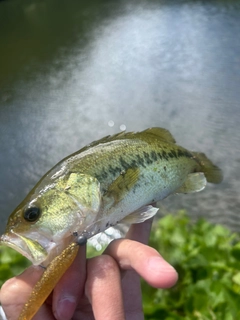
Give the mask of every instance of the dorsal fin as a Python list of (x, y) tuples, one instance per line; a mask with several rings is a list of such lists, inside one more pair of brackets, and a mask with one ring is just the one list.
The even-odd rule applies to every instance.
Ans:
[(111, 141), (123, 139), (125, 136), (130, 134), (130, 132), (127, 133), (124, 131), (121, 132), (113, 135), (109, 135), (102, 138), (98, 140), (92, 142), (84, 147), (78, 151), (77, 152), (77, 153), (82, 152), (90, 148), (100, 144), (103, 143), (109, 142)]
[(174, 143), (176, 142), (174, 138), (170, 132), (166, 129), (158, 127), (154, 127), (147, 129), (139, 133), (142, 134), (146, 134), (150, 135), (155, 136), (159, 139), (163, 140), (167, 142)]
[(130, 139), (138, 138), (144, 141), (147, 141), (152, 138), (158, 139), (167, 142), (171, 143), (175, 143), (176, 141), (168, 130), (163, 128), (157, 127), (153, 127), (140, 132), (129, 132), (123, 131), (119, 133), (113, 135), (109, 135), (102, 138), (100, 140), (94, 141), (77, 152), (82, 152), (90, 148), (100, 144), (110, 142), (115, 140)]

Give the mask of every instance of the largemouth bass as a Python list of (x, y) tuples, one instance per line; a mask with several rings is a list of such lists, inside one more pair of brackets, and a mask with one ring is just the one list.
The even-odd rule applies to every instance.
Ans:
[(167, 130), (160, 128), (152, 128), (141, 132), (133, 133), (122, 132), (112, 136), (108, 136), (87, 146), (62, 160), (48, 172), (42, 178), (10, 216), (8, 222), (5, 234), (1, 237), (1, 243), (15, 249), (28, 258), (33, 264), (47, 266), (53, 258), (60, 254), (76, 237), (81, 235), (87, 239), (121, 222), (139, 223), (155, 215), (158, 209), (151, 205), (173, 193), (187, 193), (201, 191), (205, 186), (207, 181), (213, 183), (220, 183), (222, 179), (222, 171), (201, 153), (191, 152), (175, 144), (175, 140)]
[(79, 151), (62, 160), (45, 175), (30, 192), (25, 199), (14, 211), (9, 218), (5, 234), (0, 238), (0, 244), (6, 245), (15, 249), (28, 258), (33, 264), (47, 267), (42, 277), (33, 290), (19, 317), (19, 320), (28, 320), (32, 318), (76, 256), (79, 244), (83, 244), (93, 236), (120, 222), (139, 223), (154, 216), (159, 209), (151, 205), (173, 193), (189, 193), (201, 191), (205, 188), (207, 181), (213, 183), (220, 183), (222, 179), (221, 170), (216, 166), (202, 153), (191, 152), (175, 144), (175, 140), (167, 130), (160, 128), (151, 128), (142, 132), (132, 133), (123, 132), (112, 136), (108, 136), (85, 147)]

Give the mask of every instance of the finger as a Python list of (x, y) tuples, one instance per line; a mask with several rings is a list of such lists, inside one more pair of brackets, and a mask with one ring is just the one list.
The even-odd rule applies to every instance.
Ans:
[(158, 288), (167, 288), (173, 286), (176, 282), (178, 278), (177, 272), (175, 270), (171, 265), (166, 262), (156, 250), (148, 246), (132, 240), (125, 239), (113, 240), (104, 252), (113, 257), (118, 263), (120, 267), (125, 270), (133, 269), (142, 277), (152, 286)]
[(143, 320), (144, 318), (142, 307), (142, 295), (140, 277), (136, 272), (135, 270), (127, 270), (124, 274), (122, 280), (122, 287), (124, 306), (126, 317), (126, 319), (137, 320)]
[[(122, 290), (124, 293), (123, 300), (124, 298), (124, 306), (126, 313), (130, 315), (132, 320), (140, 320), (144, 318), (142, 307), (142, 298), (140, 277), (135, 270), (127, 270), (124, 274), (122, 281)], [(128, 232), (127, 233), (125, 238), (137, 241), (147, 245), (149, 239), (153, 218), (151, 218), (142, 223), (136, 224), (132, 224)]]
[(0, 301), (8, 319), (16, 319), (19, 315), (31, 292), (34, 286), (43, 274), (44, 269), (35, 266), (31, 266), (26, 269), (23, 273), (18, 276), (11, 279), (5, 282), (1, 289), (0, 296)]
[(134, 224), (131, 225), (125, 237), (127, 239), (135, 240), (144, 244), (147, 244), (149, 240), (149, 237), (152, 225), (153, 219), (153, 218), (147, 220), (142, 223)]
[(120, 271), (118, 266), (115, 260), (109, 256), (103, 255), (88, 260), (87, 267), (87, 278), (85, 290), (85, 293), (89, 300), (92, 305), (95, 320), (125, 320), (124, 313), (122, 294)]
[(55, 320), (55, 317), (53, 316), (52, 309), (52, 305), (47, 305), (49, 304), (44, 303), (36, 314), (33, 318), (32, 320), (43, 320), (41, 319), (50, 320)]
[(78, 303), (78, 301), (81, 297), (83, 293), (86, 275), (86, 245), (79, 247), (78, 253), (74, 261), (60, 280), (56, 286), (54, 290), (53, 297), (53, 312), (57, 320), (66, 320), (71, 319)]

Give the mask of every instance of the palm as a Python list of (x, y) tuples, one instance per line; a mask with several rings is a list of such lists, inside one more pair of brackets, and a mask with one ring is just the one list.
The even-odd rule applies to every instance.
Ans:
[[(75, 260), (59, 282), (55, 288), (52, 294), (34, 317), (34, 320), (46, 319), (49, 320), (61, 319), (86, 320), (106, 320), (110, 319), (121, 320), (126, 319), (128, 320), (143, 319), (141, 295), (140, 275), (152, 286), (159, 288), (164, 288), (172, 286), (177, 280), (177, 275), (175, 270), (153, 249), (143, 243), (147, 243), (151, 227), (151, 221), (146, 221), (137, 225), (132, 225), (125, 239), (114, 240), (107, 248), (103, 255), (86, 260), (85, 246), (81, 247)], [(17, 319), (21, 309), (32, 289), (34, 285), (40, 277), (43, 271), (39, 268), (31, 266), (21, 275), (6, 282), (2, 288), (0, 296), (2, 305), (6, 313), (9, 320), (13, 320)]]

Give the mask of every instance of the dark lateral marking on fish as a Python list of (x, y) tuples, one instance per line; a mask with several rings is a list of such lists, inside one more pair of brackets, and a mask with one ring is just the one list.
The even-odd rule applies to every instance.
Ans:
[(108, 178), (109, 174), (115, 177), (119, 175), (122, 171), (120, 167), (114, 167), (110, 165), (109, 164), (108, 168), (104, 169), (98, 174), (95, 175), (96, 179), (100, 181), (104, 180)]
[(109, 165), (108, 170), (111, 174), (115, 176), (115, 175), (120, 174), (121, 170), (122, 172), (121, 168), (117, 167), (113, 168), (112, 165)]
[(114, 167), (111, 165), (108, 166), (108, 168), (103, 169), (101, 173), (97, 176), (97, 179), (101, 180), (105, 180), (108, 176), (110, 174), (115, 177), (119, 175), (119, 174), (123, 174), (124, 170), (126, 170), (130, 168), (136, 168), (139, 166), (146, 168), (146, 166), (151, 164), (158, 159), (163, 160), (169, 161), (170, 159), (184, 157), (192, 158), (193, 156), (191, 153), (186, 150), (178, 149), (174, 149), (166, 150), (168, 149), (164, 149), (157, 152), (153, 150), (149, 153), (145, 151), (143, 151), (143, 157), (141, 157), (139, 153), (135, 157), (135, 159), (131, 159), (131, 162), (129, 163), (121, 156), (119, 159), (119, 166)]
[(133, 168), (137, 168), (137, 162), (134, 158), (131, 162), (131, 167)]
[(178, 157), (185, 157), (183, 156), (190, 158), (192, 158), (192, 154), (186, 150), (183, 150), (179, 149), (178, 152)]
[(176, 158), (177, 158), (177, 154), (175, 150), (171, 150), (172, 155)]
[(162, 156), (160, 152), (157, 153), (157, 154), (160, 159), (162, 160)]
[(165, 165), (164, 168), (165, 172), (167, 169)]
[(159, 158), (161, 160), (165, 159), (163, 160), (169, 161), (170, 157), (171, 159), (175, 158), (177, 159), (181, 157), (185, 157), (192, 158), (192, 154), (186, 150), (177, 149), (172, 149), (168, 151), (163, 150), (160, 152), (155, 153), (154, 151), (151, 152), (151, 156), (155, 161), (155, 156)]
[(184, 156), (184, 152), (182, 150), (178, 150), (178, 157), (180, 157)]
[(101, 177), (104, 179), (107, 179), (108, 175), (108, 173), (103, 169), (101, 173)]
[(167, 160), (169, 159), (166, 152), (164, 151), (162, 151), (162, 156), (165, 160), (169, 161)]
[(143, 154), (147, 164), (152, 164), (153, 162), (150, 158), (150, 156), (147, 152), (143, 151)]
[(152, 161), (157, 161), (157, 153), (155, 151), (151, 151), (151, 158), (154, 160)]
[(137, 158), (138, 164), (145, 168), (146, 168), (146, 167), (144, 163), (144, 159), (141, 157), (139, 156), (141, 155), (137, 155)]
[(122, 158), (124, 157), (120, 157), (119, 160), (122, 167), (126, 170), (131, 166)]
[(114, 175), (115, 171), (111, 165), (109, 165), (108, 170), (112, 175), (113, 173)]

